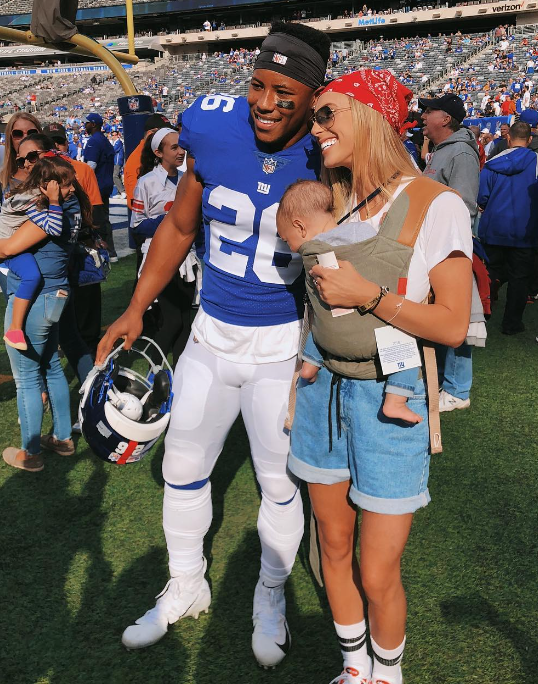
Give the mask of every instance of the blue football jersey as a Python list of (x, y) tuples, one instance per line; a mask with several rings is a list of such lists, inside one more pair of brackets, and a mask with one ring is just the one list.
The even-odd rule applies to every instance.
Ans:
[(266, 326), (291, 322), (302, 316), (304, 283), (301, 257), (292, 253), (277, 234), (276, 217), (279, 202), (286, 188), (299, 179), (317, 179), (320, 165), (319, 149), (309, 134), (284, 151), (270, 154), (261, 151), (258, 147), (246, 99), (223, 95), (211, 95), (197, 99), (184, 113), (180, 144), (195, 160), (195, 171), (203, 183), (202, 209), (206, 248), (201, 303), (205, 312), (217, 319), (231, 324), (247, 326)]

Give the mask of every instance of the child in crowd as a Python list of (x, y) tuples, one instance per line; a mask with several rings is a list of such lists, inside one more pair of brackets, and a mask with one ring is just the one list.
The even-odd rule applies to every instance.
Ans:
[[(18, 187), (2, 206), (0, 214), (0, 238), (10, 238), (22, 224), (29, 220), (36, 224), (44, 233), (43, 237), (60, 237), (63, 227), (63, 215), (62, 204), (75, 191), (74, 182), (75, 176), (72, 167), (59, 158), (52, 156), (41, 162), (37, 162), (28, 179)], [(20, 350), (27, 350), (27, 345), (23, 330), (24, 322), (30, 306), (42, 279), (41, 273), (32, 252), (26, 252), (2, 261), (4, 265), (21, 280), (14, 297), (12, 322), (4, 335), (5, 344)]]
[[(293, 252), (297, 252), (304, 243), (314, 239), (320, 240), (334, 246), (347, 245), (362, 242), (376, 236), (376, 231), (367, 222), (352, 222), (338, 225), (333, 216), (333, 202), (331, 190), (321, 183), (314, 181), (298, 181), (287, 188), (281, 200), (276, 218), (278, 233)], [(414, 395), (414, 387), (418, 378), (419, 368), (412, 368), (387, 375), (383, 413), (388, 418), (403, 420), (410, 423), (419, 423), (423, 418), (407, 407), (407, 398)], [(302, 357), (303, 363), (300, 376), (314, 383), (318, 371), (324, 362), (310, 335)]]

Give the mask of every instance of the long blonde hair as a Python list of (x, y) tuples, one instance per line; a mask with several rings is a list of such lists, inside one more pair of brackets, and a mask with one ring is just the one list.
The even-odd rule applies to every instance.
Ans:
[(350, 203), (362, 201), (374, 188), (381, 187), (381, 196), (386, 202), (393, 197), (388, 187), (390, 179), (398, 172), (403, 177), (418, 177), (420, 173), (413, 164), (408, 153), (398, 135), (384, 118), (377, 111), (349, 97), (354, 134), (354, 142), (351, 171), (343, 167), (327, 169), (322, 164), (321, 180), (332, 189), (334, 201), (334, 215), (337, 220), (351, 210)]
[(40, 134), (42, 131), (42, 126), (36, 117), (29, 113), (23, 112), (16, 112), (10, 119), (6, 127), (5, 134), (5, 152), (4, 163), (0, 173), (0, 182), (3, 188), (7, 188), (11, 179), (17, 172), (16, 155), (12, 140), (11, 134), (15, 124), (21, 119), (29, 121), (33, 124)]

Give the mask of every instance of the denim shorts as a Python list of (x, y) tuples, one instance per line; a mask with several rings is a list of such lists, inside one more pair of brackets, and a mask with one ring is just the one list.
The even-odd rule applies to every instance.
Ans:
[[(351, 480), (350, 499), (364, 510), (386, 514), (399, 514), (412, 513), (428, 504), (430, 499), (427, 487), (430, 461), (428, 415), (423, 379), (417, 380), (414, 395), (408, 399), (409, 408), (423, 417), (423, 422), (413, 425), (387, 418), (381, 413), (384, 397), (384, 382), (376, 380), (357, 380), (342, 378), (339, 393), (339, 401), (333, 396), (331, 411), (332, 429), (332, 450), (329, 444), (329, 403), (332, 374), (325, 368), (321, 368), (315, 382), (299, 381), (295, 416), (291, 434), (291, 444), (288, 464), (291, 471), (298, 477), (310, 483), (333, 484)], [(340, 406), (341, 434), (337, 434), (336, 405)], [(334, 385), (333, 395), (338, 391)]]

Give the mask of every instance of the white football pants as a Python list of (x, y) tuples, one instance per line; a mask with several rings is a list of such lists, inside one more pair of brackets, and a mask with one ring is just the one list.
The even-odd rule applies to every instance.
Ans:
[(173, 386), (174, 396), (170, 422), (165, 442), (163, 473), (165, 484), (163, 507), (163, 525), (168, 549), (170, 575), (199, 573), (203, 566), (203, 539), (211, 524), (212, 513), (210, 476), (232, 425), (241, 411), (249, 440), (255, 473), (262, 492), (258, 521), (258, 530), (262, 548), (261, 576), (267, 583), (282, 584), (291, 572), (304, 529), (302, 502), (296, 479), (287, 469), (289, 438), (284, 429), (291, 380), (295, 367), (295, 358), (283, 362), (259, 364), (241, 364), (219, 358), (195, 341), (192, 334), (176, 366)]

